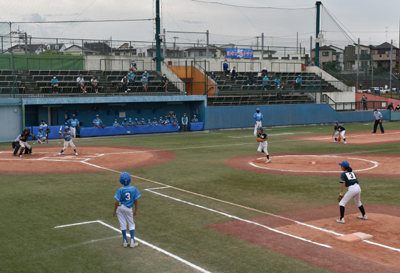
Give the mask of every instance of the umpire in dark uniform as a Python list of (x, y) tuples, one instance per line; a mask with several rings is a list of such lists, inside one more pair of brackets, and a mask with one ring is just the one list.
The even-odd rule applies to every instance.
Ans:
[(378, 124), (380, 125), (380, 129), (382, 134), (384, 134), (384, 129), (382, 125), (383, 116), (382, 115), (377, 109), (374, 109), (374, 129), (372, 133), (376, 133), (377, 128)]

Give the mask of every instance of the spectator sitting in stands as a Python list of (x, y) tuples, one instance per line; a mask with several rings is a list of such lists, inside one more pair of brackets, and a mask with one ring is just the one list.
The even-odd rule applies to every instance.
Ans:
[(215, 72), (211, 72), (210, 75), (210, 76), (215, 82), (216, 78)]
[(87, 93), (85, 84), (84, 83), (84, 79), (81, 73), (77, 79), (76, 79), (78, 90), (84, 92), (82, 93)]
[(156, 118), (155, 116), (152, 122), (153, 125), (158, 125), (158, 123)]
[(237, 71), (236, 67), (232, 67), (234, 68), (230, 71), (229, 77), (230, 75), (231, 79), (237, 79), (238, 74)]
[(120, 125), (117, 120), (116, 118), (112, 126), (115, 127), (120, 127)]
[(140, 123), (136, 117), (133, 123), (133, 126), (138, 127), (139, 127)]
[(126, 127), (124, 126), (129, 126), (129, 123), (126, 118), (125, 118), (122, 123), (122, 126)]
[(153, 125), (153, 124), (150, 119), (148, 119), (147, 124), (148, 125)]
[(223, 67), (223, 71), (226, 76), (228, 76), (229, 72), (229, 63), (228, 65), (227, 60), (224, 60)]
[(128, 77), (129, 87), (133, 87), (135, 84), (134, 85), (135, 80), (135, 76), (133, 72), (134, 71), (130, 71), (128, 74)]
[(391, 111), (395, 111), (394, 110), (393, 102), (392, 102), (388, 105), (387, 110)]
[(93, 85), (93, 84), (96, 79), (94, 75), (93, 74), (91, 81), (91, 85)]
[(142, 77), (147, 76), (145, 77), (149, 78), (149, 74), (146, 69), (145, 71), (144, 69), (144, 74), (143, 72)]
[(253, 72), (251, 69), (250, 71), (247, 75), (247, 80), (246, 82), (248, 87), (250, 84), (255, 85), (256, 82), (254, 78), (252, 77), (254, 77)]
[(167, 91), (168, 85), (168, 80), (165, 74), (163, 74), (163, 77), (161, 79), (161, 84), (163, 87), (165, 92), (169, 92)]
[(170, 123), (170, 119), (169, 121), (168, 116), (165, 116), (164, 121), (163, 119), (163, 124), (166, 125)]
[(280, 85), (281, 80), (280, 79), (278, 75), (276, 75), (276, 77), (274, 81), (275, 86), (278, 87), (276, 86)]
[(268, 72), (266, 68), (267, 67), (264, 67), (261, 72), (264, 77), (264, 75), (267, 76)]
[(277, 99), (281, 99), (282, 97), (282, 87), (280, 83), (278, 82), (276, 86), (276, 91)]
[(395, 109), (395, 111), (400, 111), (400, 105), (398, 104)]
[(148, 78), (146, 76), (142, 76), (141, 82), (142, 82), (143, 87), (144, 91), (147, 91), (148, 83)]
[(134, 72), (138, 71), (137, 70), (137, 66), (135, 60), (132, 59), (130, 66), (130, 70)]
[(124, 76), (121, 81), (123, 88), (126, 94), (128, 90), (129, 92), (130, 90), (128, 87), (128, 81), (127, 76)]
[(295, 89), (299, 90), (301, 87), (302, 79), (300, 74), (296, 79), (294, 83), (293, 82)]
[(92, 84), (92, 90), (96, 92), (94, 93), (98, 93), (98, 82), (99, 81), (95, 80), (94, 81)]
[(178, 119), (177, 121), (176, 116), (174, 116), (172, 121), (170, 122), (174, 125), (172, 126), (177, 126), (178, 124)]
[(160, 125), (164, 124), (164, 121), (162, 117), (160, 117), (158, 123)]
[(192, 120), (190, 121), (193, 123), (198, 123), (198, 119), (197, 119), (196, 115), (194, 115)]
[(141, 125), (146, 125), (145, 119), (143, 118), (142, 117), (140, 124)]
[(267, 75), (265, 73), (265, 76), (263, 78), (263, 88), (264, 90), (268, 90), (269, 88), (269, 79)]
[(56, 75), (54, 75), (52, 80), (51, 81), (51, 85), (53, 93), (54, 94), (58, 94), (58, 84), (59, 82), (57, 78), (56, 79)]

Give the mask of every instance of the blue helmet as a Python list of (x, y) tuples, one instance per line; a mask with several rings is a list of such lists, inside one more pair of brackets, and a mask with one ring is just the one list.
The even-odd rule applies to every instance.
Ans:
[(338, 124), (338, 121), (334, 121), (334, 124)]
[(257, 129), (263, 131), (263, 129), (264, 128), (260, 127)]
[(120, 175), (120, 180), (119, 180), (121, 184), (125, 185), (129, 185), (131, 181), (131, 177), (129, 173), (125, 172)]

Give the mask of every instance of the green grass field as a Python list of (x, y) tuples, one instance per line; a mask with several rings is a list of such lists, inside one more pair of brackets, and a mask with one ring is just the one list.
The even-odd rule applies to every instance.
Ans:
[[(259, 173), (240, 170), (229, 167), (223, 162), (227, 159), (256, 153), (257, 144), (252, 136), (252, 130), (239, 130), (173, 134), (147, 135), (74, 140), (79, 152), (79, 146), (104, 145), (145, 147), (170, 151), (178, 155), (175, 159), (163, 164), (140, 168), (123, 170), (143, 179), (135, 178), (130, 184), (137, 187), (142, 196), (139, 200), (138, 215), (135, 219), (137, 237), (209, 272), (325, 272), (326, 270), (209, 228), (205, 225), (233, 221), (229, 217), (150, 192), (145, 190), (161, 186), (153, 181), (176, 187), (153, 190), (167, 196), (242, 218), (259, 217), (261, 213), (208, 198), (210, 197), (273, 214), (337, 204), (336, 198), (340, 188), (337, 177), (291, 176)], [(192, 267), (174, 258), (143, 244), (133, 249), (122, 248), (122, 238), (119, 232), (98, 222), (89, 224), (57, 228), (56, 226), (99, 220), (115, 228), (119, 228), (118, 219), (113, 217), (114, 195), (120, 186), (118, 173), (109, 171), (98, 171), (90, 173), (51, 174), (36, 175), (1, 174), (0, 187), (0, 234), (0, 272), (199, 272)], [(400, 144), (364, 145), (340, 145), (285, 139), (283, 133), (291, 133), (295, 136), (332, 133), (333, 125), (289, 128), (275, 128), (265, 131), (271, 135), (268, 141), (271, 160), (275, 153), (361, 153), (397, 154), (400, 149)], [(363, 192), (362, 200), (366, 207), (370, 204), (386, 204), (400, 206), (398, 195), (400, 189), (399, 178), (360, 178)], [(345, 124), (346, 132), (370, 131), (373, 124)], [(398, 129), (400, 123), (384, 123), (385, 130)], [(48, 146), (62, 146), (58, 141), (51, 141)], [(10, 144), (0, 144), (0, 149), (9, 148)], [(124, 155), (119, 160), (124, 161)]]

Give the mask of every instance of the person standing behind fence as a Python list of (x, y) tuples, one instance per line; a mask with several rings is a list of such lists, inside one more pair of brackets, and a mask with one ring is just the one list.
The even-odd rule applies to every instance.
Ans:
[(187, 131), (188, 127), (188, 122), (189, 120), (186, 114), (187, 113), (184, 113), (181, 119), (182, 125), (182, 131)]
[(392, 111), (394, 111), (393, 102), (392, 102), (388, 105), (387, 110)]
[(161, 79), (161, 84), (165, 92), (168, 92), (168, 80), (165, 74), (163, 74), (163, 77)]
[(59, 82), (57, 78), (56, 79), (56, 75), (54, 75), (52, 80), (51, 81), (51, 85), (53, 93), (54, 94), (58, 94), (58, 86)]
[(76, 79), (78, 91), (82, 91), (83, 93), (87, 93), (85, 84), (84, 83), (84, 79), (82, 74), (81, 73), (77, 79)]
[(295, 89), (299, 90), (301, 88), (302, 80), (301, 75), (298, 75), (298, 76), (295, 81), (294, 84)]
[(398, 104), (395, 109), (394, 111), (400, 111), (400, 105)]
[(367, 105), (367, 98), (365, 96), (364, 94), (361, 100), (361, 102), (363, 106), (363, 110), (368, 110)]
[(137, 70), (137, 66), (135, 60), (132, 60), (130, 66), (130, 70), (134, 72), (138, 71)]
[(371, 133), (376, 133), (377, 128), (378, 124), (380, 125), (380, 129), (382, 134), (384, 134), (384, 129), (382, 125), (383, 116), (382, 115), (377, 109), (374, 109), (374, 131)]

